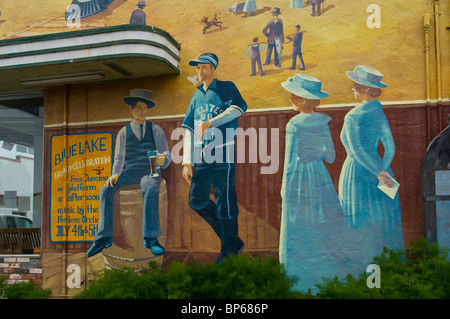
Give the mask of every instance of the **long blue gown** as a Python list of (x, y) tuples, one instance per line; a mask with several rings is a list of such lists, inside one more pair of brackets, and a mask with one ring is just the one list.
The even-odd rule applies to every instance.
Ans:
[[(353, 235), (353, 245), (358, 252), (361, 263), (365, 267), (371, 263), (373, 257), (380, 254), (384, 246), (393, 249), (404, 249), (401, 221), (400, 201), (398, 191), (393, 200), (378, 188), (379, 181), (377, 175), (382, 169), (395, 178), (390, 167), (395, 153), (395, 146), (388, 121), (382, 109), (381, 103), (376, 100), (373, 100), (356, 106), (346, 114), (340, 137), (348, 155), (341, 170), (339, 184), (339, 197), (346, 221)], [(378, 153), (378, 147), (380, 141), (385, 149), (383, 158)], [(363, 272), (359, 270), (351, 270), (358, 273)]]
[(314, 286), (323, 282), (322, 277), (332, 278), (336, 275), (340, 277), (346, 275), (346, 257), (340, 245), (348, 240), (341, 237), (345, 235), (345, 225), (338, 196), (324, 162), (332, 163), (335, 158), (335, 151), (328, 124), (332, 117), (319, 113), (301, 113), (291, 119), (286, 126), (286, 144), (283, 177), (281, 193), (282, 199), (282, 211), (280, 237), (279, 257), (289, 276), (294, 276), (298, 279), (292, 290), (306, 292), (310, 287), (313, 295), (319, 290)]
[(291, 8), (297, 9), (305, 7), (305, 5), (304, 0), (291, 0), (290, 5)]

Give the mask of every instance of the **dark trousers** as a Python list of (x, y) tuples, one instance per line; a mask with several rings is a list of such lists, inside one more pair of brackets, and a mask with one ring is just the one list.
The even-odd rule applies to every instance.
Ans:
[(265, 64), (267, 65), (270, 64), (271, 60), (272, 51), (274, 51), (274, 63), (275, 65), (279, 65), (280, 64), (279, 59), (278, 53), (276, 49), (276, 44), (272, 43), (274, 44), (268, 44), (268, 51), (267, 51)]
[(300, 70), (305, 70), (305, 65), (303, 60), (302, 53), (300, 52), (293, 52), (292, 57), (292, 69), (295, 69), (296, 65), (297, 56), (298, 56), (300, 64)]
[(252, 71), (252, 75), (255, 75), (256, 73), (256, 65), (257, 63), (258, 67), (260, 75), (264, 74), (263, 73), (262, 68), (261, 61), (260, 57), (256, 58), (252, 58), (251, 61)]
[[(204, 163), (195, 164), (194, 168), (189, 195), (189, 205), (194, 210), (210, 225), (221, 241), (221, 251), (224, 258), (230, 253), (237, 254), (238, 224), (237, 216), (239, 212), (235, 188), (235, 163), (214, 163), (208, 164)], [(211, 185), (213, 186), (215, 202), (210, 199), (210, 193)]]
[(113, 238), (114, 202), (114, 193), (120, 188), (127, 185), (140, 184), (142, 190), (143, 200), (143, 209), (142, 232), (144, 238), (155, 238), (161, 236), (159, 214), (159, 193), (161, 178), (159, 177), (151, 177), (148, 175), (143, 176), (134, 172), (130, 172), (124, 170), (113, 187), (107, 187), (103, 186), (100, 191), (100, 209), (98, 229), (95, 237), (95, 241), (102, 238)]
[(315, 16), (316, 8), (316, 4), (317, 6), (317, 12), (318, 14), (316, 15), (320, 16), (321, 14), (321, 3), (319, 2), (315, 3), (310, 4), (312, 5), (312, 15)]

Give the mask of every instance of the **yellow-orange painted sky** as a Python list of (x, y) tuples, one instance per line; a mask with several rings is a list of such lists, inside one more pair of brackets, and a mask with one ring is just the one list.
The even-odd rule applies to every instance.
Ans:
[[(389, 84), (380, 100), (388, 101), (425, 100), (425, 71), (423, 29), (422, 16), (433, 11), (432, 1), (416, 0), (357, 0), (326, 0), (324, 13), (319, 17), (311, 17), (311, 6), (300, 9), (290, 9), (290, 0), (256, 0), (258, 11), (254, 17), (242, 18), (242, 14), (234, 16), (228, 9), (235, 1), (215, 0), (180, 1), (176, 0), (146, 1), (147, 24), (166, 30), (181, 44), (180, 61), (181, 74), (173, 81), (148, 81), (154, 91), (163, 92), (169, 101), (173, 99), (174, 106), (170, 111), (160, 109), (159, 113), (184, 114), (186, 105), (194, 88), (185, 78), (194, 74), (194, 69), (188, 65), (188, 61), (203, 52), (212, 51), (220, 57), (220, 64), (216, 74), (219, 79), (234, 81), (247, 101), (249, 108), (267, 108), (289, 105), (289, 95), (279, 84), (298, 71), (313, 75), (323, 81), (323, 87), (330, 95), (322, 104), (352, 103), (351, 81), (345, 76), (345, 71), (352, 70), (356, 64), (367, 64), (381, 71), (385, 76), (384, 81)], [(64, 22), (64, 11), (72, 0), (40, 0), (28, 1), (2, 0), (0, 6), (0, 38), (7, 38), (53, 32), (70, 31)], [(285, 44), (282, 59), (282, 68), (277, 68), (272, 65), (263, 68), (267, 75), (251, 77), (250, 59), (245, 54), (253, 37), (258, 36), (261, 42), (266, 40), (261, 30), (272, 17), (270, 10), (279, 6), (286, 35), (293, 33), (295, 24), (300, 24), (305, 32), (302, 48), (307, 71), (290, 70), (292, 44)], [(117, 0), (105, 11), (82, 20), (82, 29), (123, 24), (128, 24), (132, 10), (136, 9), (137, 0)], [(449, 16), (449, 4), (441, 1), (442, 41), (446, 46), (442, 48), (443, 79), (443, 98), (450, 96), (448, 69), (449, 63), (449, 32), (444, 30)], [(366, 22), (368, 15), (366, 9), (373, 2), (381, 7), (381, 28), (368, 29)], [(222, 29), (213, 27), (203, 35), (201, 17), (212, 18), (216, 12), (223, 25)], [(265, 50), (261, 55), (264, 63)]]

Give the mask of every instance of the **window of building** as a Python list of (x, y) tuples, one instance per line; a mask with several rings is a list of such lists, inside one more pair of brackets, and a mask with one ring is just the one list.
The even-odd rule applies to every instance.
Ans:
[[(0, 95), (0, 254), (18, 254), (39, 251), (40, 243), (34, 240), (32, 246), (28, 247), (31, 241), (25, 239), (23, 243), (21, 238), (31, 237), (36, 238), (36, 234), (41, 238), (43, 175), (43, 149), (44, 99), (42, 91), (29, 94), (7, 95)], [(26, 236), (16, 236), (17, 232)]]

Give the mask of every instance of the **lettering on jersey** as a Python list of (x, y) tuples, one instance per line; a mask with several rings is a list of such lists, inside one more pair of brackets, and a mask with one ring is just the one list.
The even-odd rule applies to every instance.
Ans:
[(203, 121), (207, 121), (223, 112), (223, 109), (219, 107), (212, 104), (208, 104), (197, 108), (196, 110), (197, 114), (197, 118), (198, 118)]

